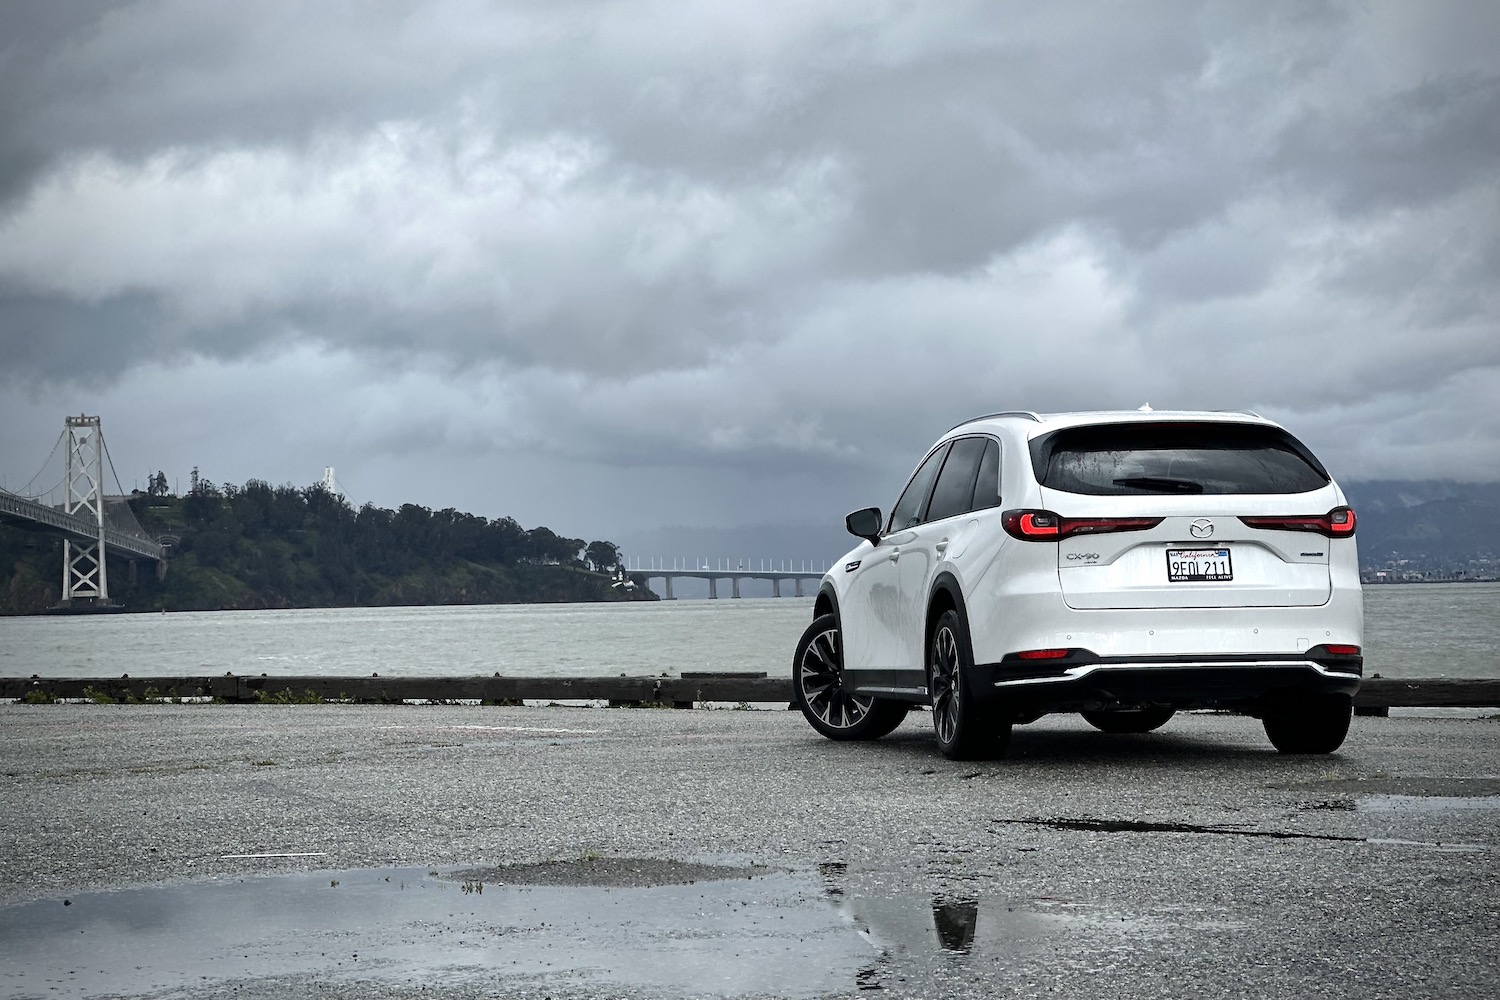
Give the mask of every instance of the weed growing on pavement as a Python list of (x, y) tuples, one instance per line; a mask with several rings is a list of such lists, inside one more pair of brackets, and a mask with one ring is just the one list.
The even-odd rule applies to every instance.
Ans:
[(323, 704), (325, 699), (310, 689), (306, 689), (300, 692), (290, 689), (284, 689), (268, 695), (262, 692), (257, 692), (257, 697), (260, 702), (270, 704)]

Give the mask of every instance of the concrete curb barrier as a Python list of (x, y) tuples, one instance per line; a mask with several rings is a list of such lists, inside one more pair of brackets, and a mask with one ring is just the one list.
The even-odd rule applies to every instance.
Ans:
[[(698, 702), (790, 702), (792, 695), (790, 678), (755, 673), (685, 673), (681, 676), (647, 677), (428, 677), (266, 676), (234, 675), (178, 677), (0, 678), (0, 699), (22, 699), (32, 692), (56, 698), (106, 697), (119, 702), (177, 698), (211, 698), (240, 703), (308, 698), (365, 703), (472, 700), (505, 703), (526, 700), (603, 700), (616, 705), (665, 705), (689, 707)], [(1476, 708), (1500, 706), (1500, 679), (1374, 679), (1364, 680), (1354, 705), (1361, 715), (1384, 715), (1391, 707), (1443, 707)]]

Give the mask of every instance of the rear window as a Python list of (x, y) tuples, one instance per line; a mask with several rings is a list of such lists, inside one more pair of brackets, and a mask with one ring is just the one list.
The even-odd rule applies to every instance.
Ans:
[(1032, 460), (1038, 481), (1048, 488), (1084, 495), (1199, 494), (1292, 494), (1320, 489), (1331, 480), (1321, 465), (1297, 439), (1277, 428), (1256, 425), (1221, 423), (1125, 423), (1064, 429), (1031, 441)]

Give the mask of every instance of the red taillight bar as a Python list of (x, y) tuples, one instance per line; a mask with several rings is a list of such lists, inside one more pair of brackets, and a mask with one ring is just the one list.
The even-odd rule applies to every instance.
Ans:
[(1046, 660), (1066, 658), (1071, 651), (1066, 648), (1056, 648), (1052, 649), (1041, 649), (1021, 651), (1014, 655), (1018, 658), (1024, 660)]
[(1002, 516), (1003, 525), (1008, 533), (1015, 537), (1027, 540), (1051, 540), (1059, 537), (1061, 517), (1050, 512), (1038, 510), (1008, 510)]
[(1030, 541), (1055, 541), (1074, 535), (1148, 530), (1160, 524), (1164, 518), (1127, 517), (1123, 518), (1066, 518), (1046, 510), (1016, 509), (1003, 512), (1002, 522), (1006, 532), (1018, 539)]
[(1355, 512), (1348, 506), (1335, 507), (1324, 515), (1288, 516), (1242, 516), (1238, 519), (1248, 526), (1258, 528), (1317, 532), (1331, 538), (1353, 537), (1356, 526)]

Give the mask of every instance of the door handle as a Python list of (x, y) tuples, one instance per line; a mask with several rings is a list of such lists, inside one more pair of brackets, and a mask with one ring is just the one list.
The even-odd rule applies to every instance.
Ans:
[(892, 550), (890, 557), (890, 561), (893, 563), (899, 561), (900, 555), (900, 548), (897, 547)]
[(945, 552), (949, 545), (949, 540), (946, 538), (936, 543), (934, 547), (937, 553), (941, 555)]

